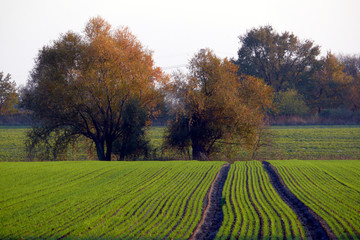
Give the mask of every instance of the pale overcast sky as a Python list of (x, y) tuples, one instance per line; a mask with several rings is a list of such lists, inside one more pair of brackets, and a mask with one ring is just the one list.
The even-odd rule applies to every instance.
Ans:
[(354, 54), (360, 54), (360, 0), (230, 0), (126, 0), (23, 0), (0, 0), (0, 71), (11, 74), (18, 85), (26, 83), (29, 72), (34, 65), (34, 60), (39, 50), (45, 45), (58, 38), (60, 34), (72, 30), (76, 32), (81, 32), (89, 18), (99, 15), (105, 19), (113, 26), (128, 26), (131, 30), (146, 47), (154, 52), (154, 58), (157, 65), (171, 71), (175, 69), (170, 67), (187, 64), (189, 59), (201, 48), (212, 48), (219, 57), (236, 57), (237, 51), (240, 46), (238, 36), (245, 34), (250, 28), (271, 24), (277, 32), (290, 31), (302, 39), (310, 39), (320, 46), (324, 56), (330, 49), (333, 53)]

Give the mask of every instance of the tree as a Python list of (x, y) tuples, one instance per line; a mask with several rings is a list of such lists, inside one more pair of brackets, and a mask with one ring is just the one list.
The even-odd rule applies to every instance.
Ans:
[[(269, 125), (264, 122), (263, 124), (258, 127), (254, 143), (249, 152), (250, 160), (254, 160), (256, 159), (258, 154), (261, 149), (266, 148), (270, 149), (270, 148), (274, 147), (274, 141), (273, 141), (275, 136), (274, 132), (270, 129)], [(267, 150), (267, 154), (269, 153)]]
[(343, 65), (344, 66), (343, 70), (347, 75), (351, 76), (351, 80), (348, 87), (346, 94), (346, 103), (349, 109), (353, 111), (358, 111), (360, 108), (360, 87), (359, 89), (360, 83), (360, 55), (347, 56), (341, 55), (338, 59)]
[(126, 115), (132, 102), (136, 101), (146, 113), (148, 120), (161, 96), (157, 87), (166, 79), (159, 68), (155, 68), (151, 52), (145, 49), (132, 33), (126, 28), (112, 29), (110, 24), (101, 18), (97, 17), (89, 20), (82, 35), (71, 32), (61, 35), (59, 39), (49, 46), (45, 46), (39, 53), (29, 81), (22, 94), (23, 104), (26, 108), (32, 111), (39, 124), (35, 127), (29, 135), (28, 149), (30, 151), (40, 144), (45, 143), (51, 150), (54, 157), (82, 135), (95, 143), (98, 160), (111, 160), (113, 145), (115, 140), (123, 137)]
[(192, 58), (190, 62), (188, 75), (179, 75), (174, 79), (173, 88), (173, 100), (176, 104), (176, 116), (170, 123), (167, 131), (165, 143), (170, 146), (175, 147), (182, 151), (192, 149), (192, 158), (197, 160), (206, 159), (214, 152), (217, 144), (236, 144), (241, 145), (250, 144), (254, 141), (257, 127), (262, 123), (265, 109), (271, 105), (272, 101), (272, 89), (260, 80), (256, 78), (244, 75), (240, 77), (237, 76), (237, 67), (227, 59), (219, 59), (212, 51), (208, 50), (202, 50)]
[(18, 94), (16, 88), (16, 83), (13, 81), (11, 81), (11, 75), (9, 74), (8, 73), (5, 77), (3, 73), (4, 72), (0, 72), (0, 116), (7, 115), (11, 114), (16, 112), (15, 106), (18, 102)]
[(238, 58), (235, 62), (239, 67), (239, 74), (245, 74), (264, 79), (266, 83), (273, 87), (277, 91), (290, 89), (296, 89), (303, 95), (307, 82), (318, 67), (317, 58), (320, 53), (319, 46), (314, 45), (310, 40), (300, 41), (294, 34), (287, 32), (280, 34), (274, 31), (270, 25), (258, 28), (253, 28), (244, 35), (239, 37), (241, 43), (241, 47), (238, 51)]
[(351, 81), (351, 77), (343, 72), (344, 66), (338, 60), (334, 55), (329, 52), (326, 57), (322, 58), (321, 63), (322, 68), (315, 73), (313, 82), (314, 84), (312, 95), (312, 104), (313, 108), (316, 108), (319, 114), (323, 109), (333, 109), (343, 107), (346, 97), (346, 92)]

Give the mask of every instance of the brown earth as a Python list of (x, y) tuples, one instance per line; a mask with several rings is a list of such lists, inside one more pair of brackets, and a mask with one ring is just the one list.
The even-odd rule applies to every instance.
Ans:
[(225, 182), (227, 178), (228, 172), (230, 168), (230, 164), (225, 164), (218, 173), (210, 188), (207, 196), (206, 207), (201, 220), (197, 227), (190, 238), (192, 240), (196, 239), (197, 240), (203, 239), (208, 240), (214, 239), (218, 231), (221, 226), (223, 221), (223, 217), (222, 204), (223, 204), (222, 197), (222, 193)]

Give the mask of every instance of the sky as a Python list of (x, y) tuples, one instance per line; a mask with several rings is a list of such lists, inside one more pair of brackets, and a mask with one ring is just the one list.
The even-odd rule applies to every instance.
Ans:
[(146, 48), (153, 51), (153, 56), (156, 65), (161, 67), (167, 72), (183, 69), (196, 52), (203, 48), (210, 48), (220, 57), (236, 58), (240, 43), (238, 37), (254, 27), (270, 25), (279, 33), (286, 31), (292, 32), (301, 39), (309, 39), (321, 47), (321, 54), (325, 55), (329, 51), (335, 54), (360, 54), (360, 0), (225, 0), (102, 0), (98, 1), (92, 0), (0, 0), (0, 72), (9, 73), (18, 85), (25, 85), (39, 50), (44, 46), (59, 38), (60, 34), (70, 30), (81, 33), (90, 18), (100, 16), (110, 23), (114, 27), (127, 26)]

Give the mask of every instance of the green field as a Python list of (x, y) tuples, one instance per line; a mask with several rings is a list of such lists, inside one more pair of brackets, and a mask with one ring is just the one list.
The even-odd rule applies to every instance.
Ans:
[[(26, 153), (25, 148), (26, 134), (30, 127), (28, 126), (0, 126), (0, 161), (12, 162), (17, 161), (27, 161)], [(78, 161), (83, 160), (95, 160), (94, 154), (89, 151), (91, 145), (86, 141), (80, 141), (76, 146), (70, 147), (67, 156), (67, 160), (74, 160)]]
[(223, 224), (217, 235), (217, 239), (250, 239), (271, 239), (300, 239), (305, 237), (304, 230), (293, 211), (281, 200), (270, 183), (269, 178), (263, 168), (261, 162), (256, 161), (250, 162), (237, 162), (231, 166), (231, 169), (224, 187), (223, 196), (226, 203), (223, 207), (224, 215), (224, 219)]
[(203, 200), (222, 163), (218, 162), (152, 162), (56, 162), (34, 163), (0, 163), (0, 169), (2, 173), (0, 179), (0, 239), (7, 239), (36, 238), (57, 239), (64, 237), (71, 238), (105, 238), (137, 239), (143, 237), (170, 238), (188, 239), (201, 218)]
[(355, 239), (360, 238), (360, 161), (356, 160), (352, 161), (294, 161), (270, 161), (278, 170), (280, 174), (289, 188), (297, 197), (325, 220), (328, 224), (338, 239)]
[(273, 151), (275, 155), (272, 159), (332, 159), (360, 159), (360, 126), (343, 125), (345, 126), (303, 126), (281, 127), (273, 127), (275, 134), (275, 143)]
[[(26, 161), (24, 143), (27, 127), (0, 127), (0, 230), (0, 239), (115, 239), (188, 239), (197, 227), (204, 214), (204, 200), (211, 185), (224, 162), (168, 161), (105, 162), (95, 161), (41, 162), (14, 162)], [(294, 211), (280, 197), (273, 187), (260, 161), (245, 162), (241, 161), (231, 165), (222, 194), (223, 219), (215, 239), (304, 239), (308, 236)], [(336, 237), (340, 239), (360, 239), (360, 160), (273, 160), (269, 161), (278, 171), (291, 191), (307, 206), (324, 219)], [(305, 127), (271, 127), (275, 137), (273, 146), (263, 149), (259, 153), (260, 159), (360, 159), (360, 126), (307, 126)], [(161, 150), (164, 127), (154, 127), (148, 131), (148, 137), (151, 141), (154, 156), (166, 159), (182, 157), (176, 152)], [(89, 160), (85, 148), (72, 149), (69, 154), (69, 158), (74, 160)], [(239, 156), (247, 160), (246, 152), (240, 152)]]
[[(201, 219), (203, 212), (203, 201), (210, 186), (220, 168), (224, 163), (220, 162), (175, 161), (171, 162), (141, 161), (132, 162), (69, 161), (71, 162), (0, 162), (0, 239), (62, 239), (188, 239)], [(260, 161), (232, 163), (222, 194), (224, 219), (215, 239), (306, 239), (304, 229), (296, 215), (281, 199), (270, 184), (269, 179)], [(339, 239), (360, 239), (360, 161), (341, 160), (337, 161), (294, 161), (270, 161), (279, 171), (288, 186), (302, 201), (317, 213), (325, 220)]]
[[(272, 146), (261, 148), (257, 155), (259, 160), (288, 159), (302, 159), (306, 160), (311, 159), (360, 159), (360, 125), (340, 125), (338, 126), (293, 126), (279, 127), (275, 126), (270, 128), (270, 130), (274, 136)], [(160, 152), (162, 141), (162, 136), (164, 131), (164, 127), (154, 127), (148, 132), (152, 145)], [(237, 156), (238, 160), (249, 160), (249, 154), (240, 148)], [(175, 157), (171, 153), (167, 153), (171, 157)]]
[(24, 161), (25, 159), (25, 153), (24, 144), (26, 135), (27, 127), (16, 127), (4, 126), (0, 126), (0, 161)]
[[(275, 159), (360, 159), (360, 126), (345, 125), (343, 126), (300, 126), (278, 127), (272, 127), (271, 130), (274, 135), (273, 146), (265, 148), (259, 151), (258, 158), (270, 160)], [(0, 127), (0, 161), (26, 161), (24, 146), (25, 135), (28, 128), (22, 127)], [(187, 157), (172, 151), (162, 151), (161, 147), (163, 140), (164, 127), (153, 127), (147, 132), (153, 151), (153, 159), (183, 159)], [(69, 159), (74, 160), (83, 160), (94, 159), (94, 156), (90, 157), (87, 156), (88, 147), (81, 147), (76, 150), (70, 150)], [(250, 158), (247, 153), (239, 149), (238, 159), (242, 160)]]

